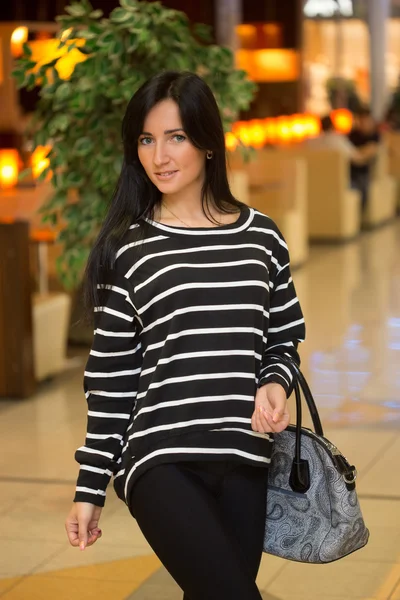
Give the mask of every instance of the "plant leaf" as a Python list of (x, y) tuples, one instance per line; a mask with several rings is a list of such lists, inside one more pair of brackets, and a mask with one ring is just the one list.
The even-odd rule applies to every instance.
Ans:
[(56, 99), (62, 101), (68, 99), (71, 93), (71, 84), (67, 82), (64, 82), (60, 84), (60, 85), (56, 90), (54, 95)]
[(199, 38), (202, 41), (206, 43), (211, 43), (212, 41), (212, 30), (210, 26), (203, 24), (198, 23), (193, 26), (193, 31), (195, 36)]
[(76, 172), (69, 172), (66, 177), (66, 185), (71, 188), (78, 187), (82, 186), (84, 181), (84, 177), (82, 173)]
[(116, 8), (111, 12), (110, 17), (111, 22), (120, 24), (121, 23), (125, 23), (132, 20), (132, 13), (129, 11), (123, 8)]
[(137, 0), (120, 0), (120, 5), (126, 10), (135, 11), (139, 10), (139, 5)]
[(88, 11), (86, 7), (82, 4), (72, 4), (65, 7), (66, 12), (68, 12), (71, 16), (76, 17), (82, 17), (87, 15)]
[(24, 56), (31, 57), (32, 55), (32, 50), (28, 43), (24, 43), (23, 46), (23, 50)]
[(29, 167), (20, 172), (18, 176), (18, 180), (21, 181), (25, 179), (27, 177), (32, 175), (32, 169), (33, 168)]
[(75, 144), (74, 146), (74, 150), (77, 155), (82, 157), (86, 156), (92, 152), (94, 148), (94, 146), (93, 142), (90, 138), (86, 137), (81, 137), (83, 138), (78, 139)]

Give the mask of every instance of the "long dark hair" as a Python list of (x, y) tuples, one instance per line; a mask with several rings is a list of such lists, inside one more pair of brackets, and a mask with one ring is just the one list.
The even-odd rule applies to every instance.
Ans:
[(227, 176), (225, 140), (222, 122), (217, 103), (211, 90), (202, 78), (190, 72), (177, 72), (167, 71), (152, 77), (140, 87), (130, 100), (122, 124), (122, 138), (124, 154), (123, 166), (104, 221), (99, 234), (89, 256), (85, 274), (85, 305), (89, 312), (98, 302), (97, 284), (101, 283), (105, 272), (113, 269), (116, 253), (123, 237), (131, 225), (141, 220), (143, 236), (146, 230), (146, 217), (152, 219), (154, 215), (154, 209), (161, 200), (161, 193), (148, 177), (138, 157), (138, 139), (143, 130), (144, 121), (150, 110), (162, 100), (173, 99), (178, 106), (183, 128), (190, 141), (196, 148), (213, 152), (212, 160), (206, 160), (205, 178), (202, 190), (202, 205), (204, 214), (210, 219), (210, 201), (220, 212), (227, 213), (237, 212), (244, 204), (235, 199), (230, 190)]

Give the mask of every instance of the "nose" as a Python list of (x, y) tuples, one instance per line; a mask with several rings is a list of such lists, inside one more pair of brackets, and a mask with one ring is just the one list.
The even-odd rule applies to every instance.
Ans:
[(170, 157), (169, 159), (167, 148), (163, 142), (157, 142), (154, 146), (153, 162), (155, 167), (159, 168), (169, 163)]

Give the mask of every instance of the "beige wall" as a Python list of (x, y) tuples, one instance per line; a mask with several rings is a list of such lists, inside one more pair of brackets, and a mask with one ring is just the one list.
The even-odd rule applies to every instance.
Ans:
[[(366, 102), (370, 102), (370, 87), (369, 83), (370, 61), (370, 44), (367, 23), (357, 19), (342, 20), (340, 39), (341, 48), (339, 61), (337, 55), (337, 25), (334, 21), (326, 20), (304, 20), (304, 58), (308, 89), (313, 85), (315, 98), (308, 99), (306, 109), (318, 112), (325, 112), (329, 106), (323, 104), (321, 97), (323, 90), (317, 88), (326, 78), (338, 73), (356, 81), (361, 95)], [(392, 89), (397, 83), (400, 72), (400, 19), (390, 19), (387, 24), (386, 72), (388, 89)], [(318, 108), (322, 103), (322, 109)]]

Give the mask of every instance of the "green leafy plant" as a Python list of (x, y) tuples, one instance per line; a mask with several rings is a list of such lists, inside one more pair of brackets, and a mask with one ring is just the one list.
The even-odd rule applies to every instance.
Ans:
[(332, 77), (327, 80), (326, 85), (327, 90), (330, 103), (333, 109), (342, 108), (346, 108), (352, 111), (358, 111), (362, 106), (362, 102), (358, 93), (355, 82), (353, 80), (340, 77)]
[[(229, 49), (210, 44), (210, 29), (204, 25), (191, 25), (184, 13), (166, 8), (160, 4), (134, 0), (120, 0), (120, 6), (114, 9), (108, 18), (103, 18), (102, 10), (94, 10), (88, 0), (82, 0), (66, 7), (66, 14), (56, 18), (60, 24), (60, 48), (65, 47), (68, 52), (76, 48), (86, 59), (76, 64), (72, 74), (68, 80), (61, 79), (57, 70), (57, 58), (43, 65), (34, 63), (28, 44), (24, 46), (24, 53), (13, 72), (18, 86), (32, 89), (38, 84), (40, 88), (40, 97), (32, 121), (33, 147), (50, 144), (49, 167), (40, 175), (44, 180), (51, 171), (54, 195), (42, 208), (43, 220), (60, 229), (59, 240), (63, 246), (63, 253), (57, 265), (61, 281), (68, 288), (76, 287), (80, 282), (89, 251), (101, 224), (122, 165), (122, 148), (120, 140), (121, 121), (127, 104), (132, 95), (149, 77), (163, 70), (189, 70), (202, 76), (211, 87), (219, 104), (226, 131), (238, 116), (240, 110), (248, 108), (255, 90), (255, 85), (247, 80), (245, 72), (235, 69), (233, 53)], [(71, 190), (76, 190), (75, 199), (71, 199)]]

